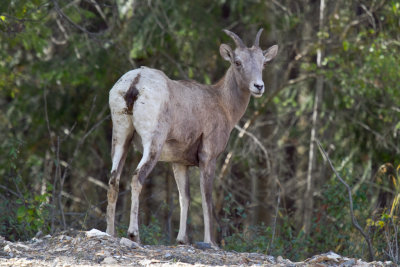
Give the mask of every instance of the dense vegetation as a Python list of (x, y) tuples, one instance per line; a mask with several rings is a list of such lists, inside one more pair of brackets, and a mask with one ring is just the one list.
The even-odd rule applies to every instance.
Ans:
[[(108, 91), (121, 75), (131, 69), (144, 65), (161, 69), (172, 78), (197, 80), (209, 84), (217, 81), (228, 67), (218, 54), (219, 44), (233, 41), (220, 30), (227, 28), (237, 33), (247, 44), (251, 44), (258, 29), (264, 27), (260, 46), (280, 45), (279, 54), (263, 74), (268, 91), (263, 98), (251, 100), (247, 113), (232, 134), (226, 152), (220, 157), (214, 193), (216, 235), (222, 247), (242, 251), (258, 251), (298, 259), (329, 250), (356, 257), (368, 257), (367, 242), (352, 224), (347, 192), (318, 150), (316, 139), (321, 142), (334, 166), (351, 188), (355, 216), (361, 227), (370, 237), (375, 258), (398, 261), (400, 178), (400, 66), (400, 0), (314, 0), (216, 1), (74, 0), (7, 0), (0, 4), (0, 234), (10, 240), (29, 239), (39, 231), (50, 233), (71, 227), (86, 229), (94, 227), (104, 230), (107, 185), (110, 166), (111, 123), (108, 106)], [(141, 196), (141, 218), (143, 241), (148, 244), (173, 243), (177, 232), (179, 208), (177, 191), (170, 166), (160, 162), (148, 179)], [(141, 155), (135, 152), (129, 155), (121, 183), (117, 215), (117, 231), (124, 236), (128, 224), (130, 204), (129, 178)], [(191, 173), (192, 202), (189, 219), (190, 238), (195, 241), (202, 240), (202, 216), (197, 172), (195, 168)]]

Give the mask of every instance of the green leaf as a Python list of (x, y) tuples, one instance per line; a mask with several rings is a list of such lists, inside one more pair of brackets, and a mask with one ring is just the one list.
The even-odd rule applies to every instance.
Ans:
[(395, 129), (395, 130), (399, 130), (400, 128), (400, 121), (396, 124)]
[(344, 41), (342, 42), (343, 48), (344, 51), (348, 51), (349, 47), (349, 43), (346, 41)]
[(26, 210), (25, 206), (20, 206), (17, 211), (17, 217), (18, 219), (22, 219), (25, 215), (26, 214)]

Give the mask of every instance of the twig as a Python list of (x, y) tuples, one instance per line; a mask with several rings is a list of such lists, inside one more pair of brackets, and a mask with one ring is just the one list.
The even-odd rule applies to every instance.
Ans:
[(350, 213), (352, 221), (353, 224), (358, 231), (362, 234), (366, 241), (368, 245), (369, 253), (369, 261), (373, 261), (374, 260), (374, 256), (373, 249), (369, 235), (363, 231), (363, 230), (358, 223), (354, 215), (352, 195), (350, 186), (345, 182), (336, 170), (333, 165), (330, 159), (323, 148), (318, 139), (315, 139), (319, 148), (320, 152), (324, 155), (324, 157), (328, 162), (329, 164), (336, 176), (339, 180), (346, 188), (348, 192), (348, 196), (350, 204)]
[[(387, 138), (378, 132), (374, 130), (366, 124), (360, 121), (354, 119), (354, 117), (348, 117), (354, 122), (359, 125), (366, 130), (369, 131), (376, 136), (379, 140), (386, 141)], [(396, 151), (397, 154), (400, 153), (400, 150), (396, 145), (389, 141), (387, 141), (386, 144)]]
[(76, 28), (85, 33), (89, 35), (95, 36), (99, 36), (104, 34), (104, 32), (97, 33), (93, 32), (91, 32), (87, 30), (83, 27), (79, 25), (74, 22), (63, 12), (58, 3), (57, 0), (52, 0), (53, 3), (56, 11), (59, 15), (67, 21)]
[(272, 0), (273, 3), (280, 8), (289, 15), (291, 16), (292, 14), (292, 12), (286, 7), (280, 3), (278, 3), (280, 2), (276, 0)]
[(161, 54), (165, 57), (176, 66), (180, 74), (185, 80), (189, 80), (189, 78), (184, 71), (179, 63), (175, 60), (167, 53), (166, 53), (163, 51), (161, 51)]
[(89, 0), (90, 3), (94, 5), (97, 11), (106, 24), (108, 28), (108, 22), (104, 13), (97, 2), (94, 0)]
[[(58, 135), (57, 137), (57, 154), (56, 152), (57, 168), (56, 175), (58, 179), (60, 184), (60, 188), (58, 196), (58, 203), (61, 215), (63, 227), (64, 230), (66, 230), (66, 225), (64, 213), (62, 203), (62, 190), (64, 182), (64, 179), (61, 178), (60, 158), (59, 156), (60, 144), (60, 139)], [(66, 172), (65, 170), (64, 173)]]
[[(396, 264), (399, 264), (400, 262), (399, 246), (398, 241), (398, 228), (395, 224), (393, 220), (393, 217), (391, 217), (390, 220), (392, 227), (393, 225), (394, 234), (390, 235), (390, 231), (389, 229), (390, 227), (388, 222), (387, 227), (388, 230), (385, 230), (384, 235), (385, 233), (385, 237), (387, 244), (387, 250), (385, 251), (386, 250), (382, 251)], [(392, 238), (393, 240), (390, 239)]]
[(46, 87), (45, 85), (43, 94), (44, 102), (44, 107), (45, 117), (47, 128), (49, 135), (51, 145), (53, 150), (55, 149), (55, 147), (52, 136), (48, 114), (47, 98), (47, 94)]
[[(372, 19), (373, 21), (373, 16), (372, 14), (378, 10), (384, 5), (386, 1), (384, 0), (383, 0), (376, 6), (374, 6), (372, 5), (370, 10), (369, 10), (363, 5), (361, 5), (362, 7), (366, 12), (366, 14), (364, 14), (358, 17), (358, 19), (356, 19), (348, 23), (347, 24), (342, 33), (340, 36), (340, 40), (342, 40), (346, 38), (347, 34), (351, 27), (356, 26), (361, 23), (365, 21), (367, 19)], [(375, 22), (373, 22), (374, 30), (375, 28)]]
[(107, 184), (104, 183), (98, 180), (91, 176), (90, 175), (87, 179), (88, 181), (93, 183), (98, 186), (106, 190), (108, 190), (108, 188)]
[(0, 188), (4, 189), (5, 190), (19, 198), (22, 196), (19, 195), (14, 191), (5, 186), (1, 185), (0, 184)]
[[(56, 196), (57, 178), (60, 168), (60, 163), (58, 158), (57, 160), (55, 175), (53, 181), (52, 195), (51, 216), (51, 231), (53, 234), (54, 230), (55, 218)], [(54, 143), (53, 136), (50, 125), (48, 114), (47, 97), (46, 87), (45, 85), (43, 94), (44, 102), (44, 107), (45, 119), (50, 140), (50, 146), (53, 153), (55, 152), (57, 156), (58, 154), (59, 156), (59, 147), (56, 147)], [(59, 139), (56, 140), (59, 141)]]
[(100, 120), (94, 125), (89, 129), (89, 130), (83, 137), (80, 141), (80, 145), (82, 145), (86, 138), (99, 126), (106, 120), (110, 118), (111, 116), (112, 115), (108, 115), (106, 116)]
[[(69, 192), (62, 191), (62, 196), (63, 196), (71, 200), (80, 204), (84, 204), (85, 203), (82, 199), (78, 197), (68, 193)], [(94, 206), (96, 205), (91, 205), (89, 202), (89, 210), (93, 210), (100, 216), (104, 216), (104, 214), (99, 207)]]
[(258, 145), (265, 155), (268, 170), (270, 171), (271, 169), (270, 161), (267, 149), (265, 147), (261, 142), (256, 136), (249, 132), (237, 125), (235, 125), (235, 129), (237, 129), (240, 133), (241, 134), (245, 134), (253, 139), (254, 143), (255, 141), (256, 145)]
[(280, 196), (281, 194), (279, 186), (277, 195), (278, 194), (276, 210), (274, 219), (272, 227), (272, 235), (268, 249), (267, 254), (269, 254), (273, 246), (274, 239), (276, 230), (276, 224), (279, 210), (280, 200)]
[[(104, 121), (110, 117), (110, 115), (107, 115), (90, 128), (82, 138), (80, 139), (75, 148), (71, 159), (69, 160), (67, 165), (64, 170), (63, 174), (60, 173), (59, 178), (60, 176), (60, 185), (59, 200), (59, 204), (63, 222), (64, 227), (66, 230), (66, 227), (63, 209), (61, 200), (62, 196), (62, 191), (65, 180), (66, 179), (69, 172), (71, 166), (79, 150), (79, 149), (89, 135)], [(57, 156), (57, 161), (59, 161), (58, 154)], [(57, 151), (59, 150), (57, 147)]]

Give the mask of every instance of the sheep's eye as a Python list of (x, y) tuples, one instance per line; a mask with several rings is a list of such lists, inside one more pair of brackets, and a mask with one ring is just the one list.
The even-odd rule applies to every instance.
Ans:
[(238, 60), (237, 60), (234, 62), (237, 67), (239, 67), (243, 64)]
[(264, 62), (263, 65), (264, 69), (267, 65), (267, 62)]

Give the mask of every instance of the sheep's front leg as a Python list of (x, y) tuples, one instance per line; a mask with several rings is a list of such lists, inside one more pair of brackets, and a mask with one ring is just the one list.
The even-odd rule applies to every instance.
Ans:
[(213, 230), (213, 205), (212, 196), (213, 182), (215, 174), (216, 161), (217, 160), (213, 159), (208, 161), (200, 163), (200, 184), (202, 200), (202, 204), (204, 220), (204, 243), (210, 243), (214, 248), (218, 248), (218, 247), (214, 240), (212, 236)]
[(177, 238), (177, 242), (183, 244), (188, 244), (189, 240), (187, 234), (187, 224), (188, 210), (190, 203), (190, 192), (188, 174), (187, 176), (188, 167), (184, 165), (175, 163), (172, 166), (179, 193), (180, 209), (180, 225), (178, 234)]

